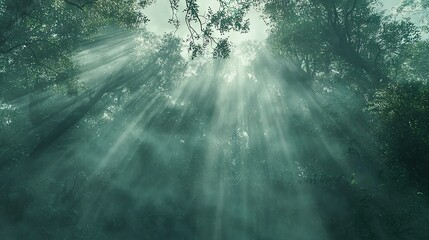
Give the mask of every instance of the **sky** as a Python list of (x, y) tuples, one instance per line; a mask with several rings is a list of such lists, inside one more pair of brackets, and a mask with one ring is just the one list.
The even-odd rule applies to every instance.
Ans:
[(384, 3), (385, 8), (390, 9), (396, 6), (400, 1), (401, 0), (382, 0), (383, 5)]

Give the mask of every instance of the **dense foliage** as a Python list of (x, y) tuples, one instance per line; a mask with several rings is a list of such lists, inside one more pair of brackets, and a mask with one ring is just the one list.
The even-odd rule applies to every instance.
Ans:
[[(385, 10), (380, 0), (267, 0), (261, 1), (219, 0), (206, 10), (200, 0), (170, 0), (166, 20), (178, 29), (182, 24), (188, 31), (183, 39), (170, 32), (161, 36), (146, 30), (146, 24), (158, 24), (145, 17), (145, 9), (156, 1), (148, 0), (0, 0), (0, 237), (6, 239), (313, 239), (428, 239), (429, 153), (429, 42), (427, 38), (428, 0), (405, 0), (400, 2), (393, 12)], [(246, 32), (252, 27), (246, 14), (253, 8), (261, 13), (269, 29), (269, 37), (265, 43), (250, 42), (235, 48), (227, 37), (229, 31)]]

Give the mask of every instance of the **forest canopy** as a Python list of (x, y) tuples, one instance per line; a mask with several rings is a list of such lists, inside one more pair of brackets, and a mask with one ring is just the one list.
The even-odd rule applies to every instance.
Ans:
[[(428, 239), (429, 153), (429, 44), (428, 35), (429, 1), (425, 0), (216, 0), (0, 0), (0, 236), (5, 239), (81, 239), (420, 239)], [(268, 37), (260, 41), (234, 42), (230, 34), (239, 33), (244, 37), (253, 27), (251, 19), (257, 17), (264, 21)], [(161, 14), (172, 28), (171, 32), (150, 32), (148, 26), (162, 24), (150, 18), (151, 14)], [(161, 2), (167, 5), (165, 9), (153, 10)]]

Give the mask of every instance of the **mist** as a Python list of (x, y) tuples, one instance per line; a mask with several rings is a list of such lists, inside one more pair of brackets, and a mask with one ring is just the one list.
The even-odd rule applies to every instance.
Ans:
[[(6, 120), (7, 131), (2, 133), (2, 215), (0, 219), (3, 239), (75, 239), (339, 239), (343, 238), (360, 239), (365, 231), (378, 233), (377, 239), (390, 239), (384, 228), (396, 228), (396, 222), (373, 224), (367, 222), (374, 211), (384, 218), (394, 218), (404, 213), (396, 207), (411, 197), (393, 192), (384, 193), (381, 171), (373, 159), (376, 154), (364, 119), (354, 120), (350, 115), (362, 100), (353, 97), (348, 89), (340, 86), (334, 91), (324, 88), (325, 95), (316, 95), (317, 84), (305, 78), (290, 60), (273, 56), (261, 42), (245, 42), (235, 49), (230, 59), (223, 60), (204, 57), (191, 61), (182, 58), (181, 42), (172, 36), (156, 37), (148, 33), (109, 30), (94, 41), (82, 46), (75, 56), (75, 62), (79, 64), (78, 83), (82, 88), (77, 95), (71, 96), (45, 90), (2, 104), (2, 119)], [(333, 96), (343, 100), (332, 105)], [(335, 108), (335, 117), (325, 112)], [(413, 201), (422, 201), (413, 191)], [(16, 166), (7, 165), (6, 160), (15, 161)]]

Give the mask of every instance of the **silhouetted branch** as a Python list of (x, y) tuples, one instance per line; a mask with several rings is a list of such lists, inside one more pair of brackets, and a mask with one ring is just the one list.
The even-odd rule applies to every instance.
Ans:
[(64, 2), (71, 5), (76, 7), (82, 11), (86, 11), (84, 10), (84, 6), (87, 4), (85, 3), (81, 5), (78, 4), (69, 0), (64, 0)]

